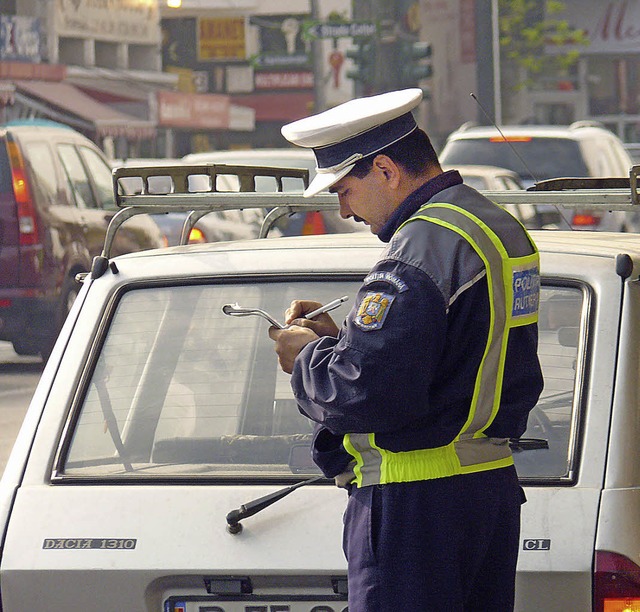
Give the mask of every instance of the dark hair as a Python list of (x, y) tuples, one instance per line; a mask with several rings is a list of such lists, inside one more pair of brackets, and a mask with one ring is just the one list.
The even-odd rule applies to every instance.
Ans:
[(411, 175), (416, 176), (421, 173), (430, 166), (439, 166), (437, 155), (427, 134), (422, 130), (418, 128), (398, 141), (379, 151), (357, 162), (349, 174), (358, 178), (364, 178), (371, 170), (375, 156), (380, 154), (386, 155)]

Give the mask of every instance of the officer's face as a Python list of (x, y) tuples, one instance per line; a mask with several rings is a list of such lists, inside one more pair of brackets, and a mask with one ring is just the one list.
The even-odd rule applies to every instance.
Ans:
[(390, 188), (387, 174), (384, 168), (374, 162), (371, 171), (361, 179), (351, 175), (346, 176), (332, 186), (329, 191), (337, 194), (339, 199), (341, 216), (346, 219), (352, 218), (369, 226), (372, 233), (377, 235), (399, 203), (394, 192)]

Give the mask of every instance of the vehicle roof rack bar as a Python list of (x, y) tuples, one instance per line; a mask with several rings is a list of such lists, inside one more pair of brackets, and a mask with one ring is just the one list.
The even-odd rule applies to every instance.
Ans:
[[(287, 178), (302, 180), (305, 187), (309, 185), (309, 170), (305, 168), (276, 168), (264, 166), (256, 166), (217, 164), (199, 164), (193, 165), (177, 164), (158, 166), (130, 166), (115, 168), (112, 176), (117, 207), (141, 204), (140, 200), (131, 204), (131, 198), (140, 198), (152, 195), (163, 195), (167, 196), (218, 193), (218, 176), (233, 175), (237, 177), (240, 192), (256, 192), (256, 177), (271, 177), (275, 179), (279, 193), (283, 191), (283, 179)], [(171, 191), (167, 193), (154, 193), (149, 182), (154, 177), (162, 177), (171, 180)], [(136, 194), (126, 193), (132, 187), (131, 183), (135, 186)], [(126, 178), (135, 180), (128, 185), (121, 180)], [(191, 178), (199, 178), (196, 184), (192, 184)], [(209, 179), (203, 182), (203, 178)]]
[[(114, 215), (107, 229), (102, 256), (109, 257), (115, 234), (124, 222), (135, 215), (144, 214), (159, 214), (173, 212), (190, 213), (194, 211), (205, 214), (217, 211), (251, 209), (274, 209), (283, 210), (282, 214), (271, 218), (271, 222), (281, 216), (298, 212), (311, 212), (340, 209), (337, 195), (328, 193), (320, 194), (307, 199), (303, 197), (302, 192), (270, 193), (240, 192), (211, 192), (174, 195), (170, 194), (159, 195), (131, 196), (130, 201), (138, 202), (137, 206), (129, 204)], [(260, 232), (262, 238), (270, 228), (265, 227), (266, 217)], [(185, 235), (186, 224), (181, 232)], [(166, 203), (169, 198), (173, 203)], [(186, 233), (189, 235), (190, 229)]]
[[(282, 189), (282, 180), (287, 177), (304, 178), (306, 185), (308, 180), (308, 170), (207, 164), (191, 166), (146, 167), (142, 168), (128, 167), (115, 169), (113, 175), (117, 203), (121, 210), (114, 215), (106, 234), (103, 255), (108, 258), (116, 232), (123, 222), (137, 214), (155, 214), (173, 212), (195, 213), (189, 215), (183, 227), (182, 243), (197, 220), (208, 212), (256, 208), (269, 210), (262, 225), (259, 236), (264, 238), (275, 221), (283, 216), (299, 212), (308, 212), (340, 209), (337, 196), (326, 192), (304, 199), (302, 192), (258, 192), (252, 191), (230, 192), (214, 191), (215, 179), (219, 174), (237, 174), (243, 187), (255, 189), (255, 178), (259, 176), (279, 176), (278, 189)], [(640, 165), (633, 165), (628, 178), (562, 178), (539, 182), (529, 190), (482, 191), (488, 198), (502, 205), (548, 205), (571, 209), (576, 208), (615, 210), (636, 210), (640, 204), (638, 189)], [(170, 193), (154, 194), (149, 192), (148, 179), (153, 176), (171, 176), (173, 187)], [(139, 194), (123, 194), (118, 180), (124, 177), (139, 177), (145, 185)], [(193, 175), (207, 175), (211, 177), (210, 191), (189, 191), (189, 177)]]

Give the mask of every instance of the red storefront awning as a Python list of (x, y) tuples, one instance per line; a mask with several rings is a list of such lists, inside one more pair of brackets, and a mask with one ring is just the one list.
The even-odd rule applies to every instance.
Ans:
[(61, 110), (85, 121), (92, 125), (99, 136), (123, 136), (135, 139), (150, 138), (155, 135), (155, 126), (153, 122), (142, 120), (118, 111), (106, 105), (102, 104), (72, 85), (62, 82), (38, 81), (23, 81), (19, 80), (14, 82), (17, 91), (32, 99), (38, 106), (38, 110), (45, 114), (48, 107)]

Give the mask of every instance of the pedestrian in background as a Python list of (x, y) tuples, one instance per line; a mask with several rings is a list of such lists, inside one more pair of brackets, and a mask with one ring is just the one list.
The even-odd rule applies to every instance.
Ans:
[(354, 100), (322, 113), (284, 126), (281, 133), (294, 144), (314, 149), (319, 171), (304, 195), (309, 196), (328, 188), (339, 196), (341, 216), (366, 223), (387, 247), (360, 287), (355, 305), (339, 329), (327, 313), (311, 321), (300, 317), (320, 306), (316, 301), (294, 301), (286, 313), (287, 330), (269, 329), (283, 370), (292, 374), (291, 383), (300, 411), (316, 423), (312, 455), (322, 471), (350, 492), (344, 519), (344, 551), (348, 561), (349, 612), (512, 611), (522, 503), (525, 499), (513, 463), (508, 439), (520, 437), (542, 389), (542, 376), (537, 356), (537, 324), (539, 289), (539, 258), (534, 244), (522, 225), (507, 212), (465, 184), (456, 170), (443, 172), (427, 135), (417, 127), (412, 111), (421, 101), (421, 90), (410, 89)]

